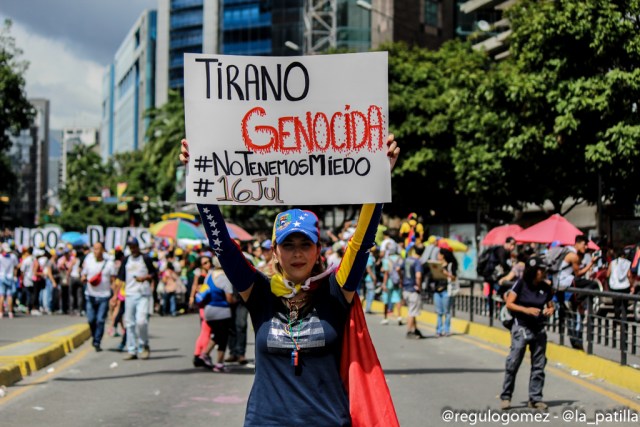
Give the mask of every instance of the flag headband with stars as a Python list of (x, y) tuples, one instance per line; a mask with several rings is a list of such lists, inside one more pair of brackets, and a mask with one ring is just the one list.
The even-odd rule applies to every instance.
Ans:
[(313, 212), (299, 209), (292, 209), (278, 214), (274, 223), (273, 239), (277, 244), (281, 244), (291, 233), (301, 233), (308, 237), (316, 245), (319, 239), (318, 218)]

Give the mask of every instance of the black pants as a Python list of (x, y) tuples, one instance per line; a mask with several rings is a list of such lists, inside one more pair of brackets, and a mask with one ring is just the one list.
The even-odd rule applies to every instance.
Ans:
[[(622, 320), (623, 321), (628, 319), (622, 319), (622, 312), (623, 306), (627, 304), (627, 300), (623, 299), (619, 299), (615, 298), (617, 299), (613, 299), (614, 314), (614, 318), (618, 321)], [(612, 292), (629, 295), (630, 293), (630, 288), (625, 288), (627, 289), (623, 289), (615, 290), (611, 289), (610, 291)], [(614, 322), (614, 327), (616, 326), (618, 322)]]
[(86, 305), (84, 295), (84, 286), (82, 282), (81, 282), (79, 278), (70, 278), (70, 287), (72, 303), (72, 309), (78, 311), (83, 311)]
[(69, 310), (69, 304), (70, 292), (69, 285), (64, 284), (59, 287), (60, 291), (60, 308), (64, 314), (68, 314)]
[(211, 338), (218, 346), (218, 351), (224, 352), (226, 350), (229, 338), (230, 330), (231, 326), (231, 317), (226, 319), (216, 320), (206, 322), (211, 330)]
[(31, 286), (22, 288), (22, 298), (23, 300), (21, 301), (27, 308), (30, 313), (36, 303), (35, 289), (35, 285)]
[(516, 376), (526, 352), (527, 345), (531, 354), (531, 370), (529, 384), (529, 401), (534, 402), (541, 401), (543, 396), (542, 391), (544, 386), (545, 378), (547, 336), (544, 327), (537, 331), (526, 327), (514, 324), (511, 330), (511, 344), (510, 353), (507, 358), (506, 363), (503, 387), (500, 397), (503, 400), (511, 400), (515, 386)]
[(41, 291), (44, 289), (46, 284), (44, 279), (40, 280), (38, 280), (34, 281), (34, 285), (33, 288), (34, 292), (33, 295), (33, 299), (29, 307), (29, 310), (35, 309), (39, 309), (40, 308), (40, 304), (39, 300)]

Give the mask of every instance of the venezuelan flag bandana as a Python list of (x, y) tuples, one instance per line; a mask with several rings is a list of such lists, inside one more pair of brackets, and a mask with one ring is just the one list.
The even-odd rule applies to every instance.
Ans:
[(295, 284), (292, 282), (285, 279), (284, 278), (281, 273), (277, 273), (271, 277), (271, 281), (270, 284), (272, 293), (278, 297), (291, 298), (298, 294), (301, 290), (308, 291), (314, 291), (320, 284), (322, 279), (330, 275), (335, 270), (332, 268), (328, 268), (327, 270), (315, 276), (309, 278), (303, 283), (299, 284)]

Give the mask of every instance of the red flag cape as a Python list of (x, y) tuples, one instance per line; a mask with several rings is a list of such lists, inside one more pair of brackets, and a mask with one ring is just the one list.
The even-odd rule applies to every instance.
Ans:
[(369, 334), (360, 299), (356, 293), (350, 312), (344, 335), (341, 360), (341, 375), (349, 396), (352, 427), (394, 427), (399, 426), (398, 420), (385, 377)]

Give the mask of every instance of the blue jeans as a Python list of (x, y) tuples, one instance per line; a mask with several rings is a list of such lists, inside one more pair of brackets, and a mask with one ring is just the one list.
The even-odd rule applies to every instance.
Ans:
[[(14, 294), (14, 280), (11, 278), (4, 278), (0, 279), (0, 296), (10, 298), (12, 298)], [(2, 309), (0, 306), (0, 310)]]
[[(451, 316), (450, 303), (450, 298), (446, 290), (441, 292), (434, 292), (434, 304), (436, 309), (437, 317), (437, 321), (436, 334), (446, 334), (450, 333)], [(444, 318), (444, 324), (443, 321), (443, 316)]]
[(148, 331), (149, 301), (149, 296), (145, 295), (126, 295), (125, 300), (125, 313), (124, 318), (127, 335), (127, 351), (131, 354), (136, 354), (148, 346)]
[(365, 302), (366, 300), (365, 306), (365, 310), (366, 314), (371, 312), (372, 303), (374, 299), (375, 295), (375, 283), (366, 281), (365, 284)]
[(163, 299), (163, 315), (172, 314), (170, 315), (175, 316), (177, 311), (177, 301), (175, 292), (168, 292), (170, 293), (165, 292)]
[(39, 300), (40, 305), (45, 311), (50, 312), (52, 308), (53, 294), (53, 285), (49, 278), (45, 278), (45, 286), (43, 290), (40, 295), (40, 302)]
[(106, 321), (108, 311), (109, 297), (104, 297), (86, 296), (86, 313), (88, 322), (90, 326), (93, 339), (93, 345), (97, 347), (100, 345), (104, 332), (104, 328)]

